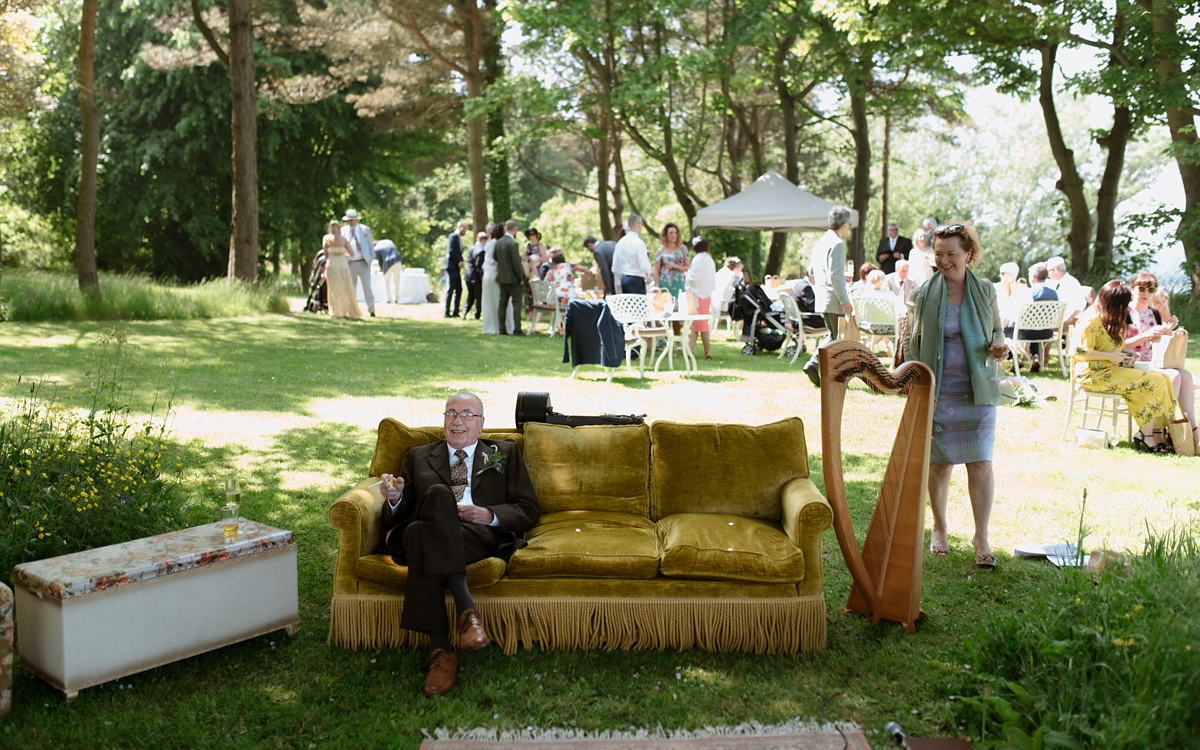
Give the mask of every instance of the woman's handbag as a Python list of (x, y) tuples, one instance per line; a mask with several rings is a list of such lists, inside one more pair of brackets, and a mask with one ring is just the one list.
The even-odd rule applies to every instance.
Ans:
[(861, 342), (861, 333), (858, 326), (856, 317), (852, 314), (840, 318), (839, 326), (840, 330), (839, 337), (843, 341)]
[(1165, 335), (1152, 342), (1152, 363), (1155, 368), (1162, 369), (1186, 369), (1185, 361), (1187, 353), (1188, 337), (1188, 332), (1182, 328), (1169, 335)]
[(1168, 430), (1175, 453), (1179, 455), (1190, 456), (1196, 456), (1196, 448), (1192, 428), (1187, 418), (1172, 420), (1168, 425)]

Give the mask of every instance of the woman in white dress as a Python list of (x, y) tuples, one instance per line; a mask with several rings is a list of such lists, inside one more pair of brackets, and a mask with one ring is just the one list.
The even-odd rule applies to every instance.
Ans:
[[(485, 246), (485, 256), (483, 270), (482, 292), (481, 297), (483, 333), (496, 335), (500, 333), (498, 322), (499, 286), (496, 280), (497, 272), (497, 265), (494, 255), (497, 240), (504, 235), (502, 226), (495, 223), (488, 223), (486, 228), (489, 238)], [(506, 330), (513, 331), (512, 306), (509, 306), (506, 324)]]
[(326, 259), (326, 278), (328, 302), (332, 318), (360, 318), (361, 314), (358, 308), (352, 279), (348, 264), (349, 243), (341, 234), (338, 222), (332, 220), (328, 226), (328, 233), (323, 239), (322, 244)]
[(925, 232), (919, 230), (913, 237), (913, 246), (908, 258), (910, 265), (909, 276), (914, 282), (914, 287), (919, 287), (932, 276), (934, 270), (933, 261), (933, 252), (927, 245), (927, 237)]

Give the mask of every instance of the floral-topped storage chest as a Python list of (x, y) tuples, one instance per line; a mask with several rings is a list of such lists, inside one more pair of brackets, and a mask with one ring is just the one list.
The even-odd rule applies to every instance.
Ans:
[(296, 546), (292, 532), (242, 519), (238, 538), (226, 542), (216, 523), (17, 566), (14, 570), (18, 641), (22, 669), (38, 676), (60, 689), (69, 700), (84, 688), (284, 628), (293, 634), (298, 626)]

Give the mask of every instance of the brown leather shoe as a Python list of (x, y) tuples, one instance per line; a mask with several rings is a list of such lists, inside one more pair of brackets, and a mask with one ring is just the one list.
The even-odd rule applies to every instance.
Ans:
[(457, 618), (457, 630), (459, 638), (458, 648), (465, 653), (473, 652), (486, 647), (491, 643), (490, 639), (482, 625), (481, 619), (476, 609), (469, 609), (462, 612)]
[(458, 665), (457, 652), (443, 649), (434, 649), (430, 654), (423, 689), (423, 694), (430, 697), (447, 693), (455, 684)]

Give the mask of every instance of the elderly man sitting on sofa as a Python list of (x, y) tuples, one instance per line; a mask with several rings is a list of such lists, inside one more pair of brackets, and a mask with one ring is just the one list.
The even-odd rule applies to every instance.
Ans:
[(395, 561), (403, 561), (409, 568), (401, 626), (430, 635), (430, 656), (423, 689), (425, 696), (444, 694), (454, 686), (457, 670), (457, 653), (451, 645), (443, 597), (447, 587), (455, 601), (460, 651), (471, 652), (491, 644), (468, 589), (465, 573), (466, 566), (492, 556), (507, 560), (526, 544), (522, 535), (536, 524), (541, 515), (533, 485), (515, 442), (480, 440), (484, 422), (483, 404), (477, 395), (462, 390), (449, 398), (444, 415), (444, 439), (406, 452), (399, 477), (382, 474), (384, 502), (382, 513), (386, 547)]

